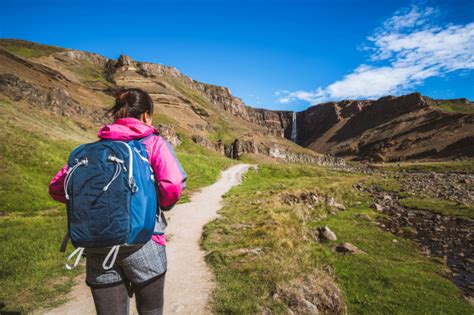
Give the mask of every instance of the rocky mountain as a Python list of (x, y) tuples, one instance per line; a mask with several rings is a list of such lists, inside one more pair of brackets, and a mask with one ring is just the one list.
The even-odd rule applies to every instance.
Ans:
[(345, 162), (332, 155), (361, 160), (441, 159), (459, 157), (473, 157), (474, 117), (474, 108), (472, 103), (466, 100), (433, 100), (416, 93), (399, 97), (388, 96), (375, 101), (346, 101), (325, 103), (313, 106), (302, 112), (276, 111), (249, 107), (240, 99), (234, 96), (228, 88), (199, 82), (183, 74), (176, 68), (153, 63), (135, 61), (125, 54), (114, 60), (92, 53), (38, 44), (25, 41), (0, 39), (0, 99), (14, 105), (16, 109), (28, 115), (34, 109), (65, 118), (87, 138), (92, 139), (98, 126), (111, 120), (103, 114), (112, 105), (114, 92), (123, 87), (137, 87), (146, 90), (155, 102), (155, 119), (163, 135), (176, 145), (188, 140), (232, 158), (239, 158), (242, 154), (286, 160), (336, 164)]
[(314, 106), (296, 114), (297, 137), (296, 142), (317, 152), (359, 160), (392, 161), (397, 161), (409, 159), (448, 159), (470, 157), (474, 157), (474, 104), (466, 99), (436, 100), (423, 96), (418, 93), (398, 97), (388, 96), (374, 101), (370, 100), (357, 101), (353, 100), (326, 103)]
[[(228, 88), (198, 82), (183, 74), (175, 68), (152, 63), (134, 61), (130, 57), (122, 55), (117, 59), (109, 59), (94, 53), (49, 46), (18, 40), (0, 40), (0, 100), (4, 109), (1, 113), (4, 119), (13, 121), (11, 107), (15, 108), (17, 116), (30, 117), (42, 117), (36, 121), (31, 119), (32, 128), (47, 134), (53, 132), (40, 123), (63, 129), (67, 126), (75, 130), (75, 138), (81, 136), (80, 141), (93, 140), (98, 126), (111, 121), (110, 117), (105, 116), (106, 109), (113, 105), (113, 96), (117, 90), (127, 87), (137, 87), (146, 90), (151, 96), (155, 105), (155, 121), (161, 133), (175, 145), (188, 142), (192, 142), (232, 158), (238, 158), (244, 154), (259, 159), (269, 158), (290, 161), (314, 162), (321, 164), (345, 163), (343, 160), (321, 155), (297, 145), (283, 136), (289, 127), (288, 113), (253, 109), (245, 105), (240, 99), (233, 96)], [(63, 131), (50, 136), (59, 137), (70, 133)]]

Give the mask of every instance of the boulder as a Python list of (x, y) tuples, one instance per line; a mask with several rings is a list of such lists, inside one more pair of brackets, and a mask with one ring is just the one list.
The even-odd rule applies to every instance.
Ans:
[(161, 124), (157, 126), (157, 129), (160, 135), (163, 137), (171, 144), (175, 147), (180, 145), (181, 144), (181, 140), (172, 125), (165, 124)]
[(333, 241), (337, 240), (337, 236), (336, 235), (333, 231), (328, 228), (330, 227), (324, 226), (326, 227), (322, 227), (318, 228), (318, 232), (319, 238), (324, 240)]
[(383, 212), (384, 207), (378, 203), (374, 202), (371, 207), (377, 211), (379, 212)]
[(246, 254), (253, 255), (257, 255), (257, 256), (262, 254), (263, 252), (263, 248), (259, 247), (255, 247), (257, 248), (242, 248), (235, 251), (237, 253), (235, 254), (244, 255), (248, 255)]
[(354, 218), (363, 220), (367, 221), (371, 221), (370, 215), (369, 217), (367, 214), (356, 214), (352, 216), (354, 217)]
[(316, 305), (315, 305), (309, 301), (305, 299), (302, 300), (302, 301), (307, 311), (307, 312), (304, 313), (307, 314), (315, 315), (319, 314), (319, 311)]
[(336, 253), (345, 254), (367, 254), (354, 245), (350, 243), (343, 243), (338, 245), (337, 244), (334, 248), (334, 250)]
[(306, 275), (304, 278), (300, 276), (291, 280), (287, 280), (277, 285), (277, 292), (279, 300), (286, 303), (290, 311), (286, 314), (347, 314), (347, 309), (345, 304), (343, 295), (332, 275), (325, 271), (321, 270), (315, 270), (312, 274)]
[(346, 210), (346, 208), (343, 204), (339, 203), (333, 198), (329, 196), (326, 196), (326, 204), (330, 207), (334, 209), (342, 211)]
[(119, 56), (117, 66), (119, 67), (128, 66), (132, 66), (132, 61), (131, 57), (127, 56), (122, 54), (122, 55)]

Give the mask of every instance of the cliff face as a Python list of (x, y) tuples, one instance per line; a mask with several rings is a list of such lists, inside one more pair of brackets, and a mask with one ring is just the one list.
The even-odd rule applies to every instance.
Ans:
[(251, 122), (264, 127), (268, 130), (269, 134), (290, 139), (291, 135), (292, 119), (292, 111), (275, 111), (263, 109), (256, 109), (248, 107), (247, 108), (248, 115)]
[[(337, 102), (330, 102), (316, 105), (296, 114), (296, 143), (322, 154), (327, 154), (359, 160), (377, 160), (436, 159), (474, 157), (473, 148), (464, 145), (474, 141), (473, 119), (474, 105), (466, 99), (450, 100), (434, 100), (416, 93), (398, 97), (389, 96), (374, 100), (348, 100)], [(228, 88), (211, 86), (194, 81), (209, 99), (216, 105), (236, 116), (264, 128), (264, 134), (291, 139), (293, 111), (276, 111), (247, 107), (240, 99), (233, 96)], [(462, 112), (444, 110), (439, 105), (447, 104), (464, 104), (468, 111)]]
[[(320, 104), (297, 113), (289, 111), (277, 111), (248, 107), (227, 88), (199, 82), (183, 74), (176, 68), (152, 63), (135, 61), (124, 54), (117, 59), (109, 59), (97, 54), (21, 41), (0, 40), (0, 93), (12, 101), (40, 107), (59, 115), (70, 117), (81, 124), (82, 128), (94, 128), (108, 120), (101, 114), (112, 104), (115, 91), (121, 88), (134, 87), (142, 88), (150, 94), (155, 104), (155, 121), (165, 126), (166, 134), (172, 135), (173, 143), (180, 144), (179, 134), (201, 145), (231, 157), (238, 157), (241, 153), (258, 154), (289, 160), (311, 160), (312, 158), (294, 158), (302, 154), (314, 157), (318, 153), (357, 159), (388, 160), (416, 159), (420, 158), (443, 159), (474, 156), (473, 104), (465, 99), (453, 100), (433, 100), (416, 93), (399, 97), (388, 96), (377, 100), (350, 100)], [(295, 126), (297, 144), (290, 141)], [(20, 56), (23, 51), (28, 51), (28, 56)], [(296, 127), (293, 122), (294, 113), (296, 117)]]
[(373, 101), (345, 101), (328, 103), (317, 105), (297, 114), (298, 143), (317, 152), (357, 159), (386, 160), (394, 161), (419, 158), (440, 159), (474, 156), (474, 149), (466, 144), (474, 143), (474, 104), (464, 99), (450, 100), (434, 100), (417, 93), (397, 97), (389, 96)]
[(249, 107), (244, 104), (241, 99), (232, 95), (230, 89), (223, 87), (206, 84), (195, 81), (193, 81), (198, 90), (202, 91), (207, 98), (214, 104), (221, 107), (224, 110), (247, 121), (265, 128), (267, 134), (282, 137), (289, 138), (291, 131), (291, 111), (276, 111)]
[[(111, 121), (110, 117), (104, 116), (105, 112), (113, 103), (113, 95), (121, 88), (135, 87), (143, 89), (149, 93), (155, 104), (154, 120), (161, 133), (177, 146), (186, 141), (191, 141), (222, 154), (235, 158), (243, 154), (264, 155), (273, 158), (289, 161), (297, 160), (318, 163), (324, 160), (315, 158), (320, 155), (300, 147), (285, 138), (291, 125), (291, 112), (277, 112), (248, 107), (227, 88), (199, 82), (183, 74), (175, 68), (158, 64), (136, 61), (127, 56), (123, 55), (116, 59), (109, 59), (94, 53), (48, 46), (17, 40), (0, 40), (0, 98), (8, 101), (21, 110), (28, 108), (40, 109), (54, 116), (65, 116), (93, 139), (98, 126)], [(44, 126), (37, 126), (41, 131)]]
[[(253, 124), (264, 127), (264, 134), (287, 138), (289, 138), (291, 131), (291, 118), (292, 112), (288, 111), (275, 111), (263, 109), (257, 109), (246, 106), (240, 98), (233, 96), (229, 88), (203, 83), (184, 75), (175, 68), (156, 64), (141, 62), (136, 62), (127, 56), (120, 56), (118, 61), (109, 60), (107, 67), (110, 73), (127, 73), (127, 78), (118, 78), (118, 81), (125, 81), (130, 80), (128, 72), (133, 71), (147, 78), (171, 77), (176, 79), (204, 97), (212, 104), (229, 113)], [(117, 83), (117, 74), (114, 79)]]

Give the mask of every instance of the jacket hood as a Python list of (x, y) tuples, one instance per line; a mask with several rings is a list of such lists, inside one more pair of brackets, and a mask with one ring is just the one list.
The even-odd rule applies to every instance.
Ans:
[(101, 139), (122, 140), (128, 141), (142, 138), (154, 133), (158, 135), (158, 131), (152, 126), (147, 125), (135, 118), (127, 117), (129, 118), (123, 118), (116, 120), (113, 124), (106, 125), (99, 130), (98, 135)]

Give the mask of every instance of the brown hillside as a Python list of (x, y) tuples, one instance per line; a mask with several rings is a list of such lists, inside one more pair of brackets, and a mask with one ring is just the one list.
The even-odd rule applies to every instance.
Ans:
[(298, 143), (317, 152), (361, 160), (366, 159), (381, 161), (396, 161), (410, 159), (449, 159), (467, 157), (474, 157), (474, 104), (465, 99), (447, 100), (435, 100), (422, 96), (418, 92), (398, 97), (388, 96), (375, 101), (348, 101), (334, 102), (317, 105), (297, 114), (298, 138)]
[[(112, 106), (114, 92), (123, 87), (138, 87), (148, 91), (154, 100), (156, 112), (155, 120), (165, 136), (182, 138), (173, 141), (188, 140), (233, 158), (246, 154), (267, 156), (288, 161), (312, 161), (323, 163), (336, 160), (327, 157), (320, 157), (319, 153), (359, 160), (395, 161), (410, 159), (446, 159), (474, 157), (474, 105), (466, 99), (448, 100), (434, 100), (416, 93), (398, 97), (389, 96), (376, 100), (349, 100), (316, 105), (296, 114), (297, 145), (290, 141), (293, 125), (291, 111), (275, 111), (248, 107), (227, 88), (199, 82), (183, 74), (175, 68), (158, 64), (135, 61), (124, 55), (115, 60), (92, 53), (38, 44), (25, 41), (0, 39), (0, 98), (13, 103), (19, 111), (29, 115), (33, 107), (50, 115), (41, 122), (46, 125), (48, 120), (59, 128), (64, 127), (54, 117), (65, 117), (84, 133), (93, 140), (95, 131), (100, 124), (110, 121), (110, 117), (104, 117), (105, 109)], [(40, 121), (31, 121), (40, 132), (51, 132), (38, 127)]]
[[(277, 112), (253, 109), (246, 106), (240, 99), (233, 96), (228, 88), (202, 83), (184, 75), (175, 68), (146, 62), (137, 62), (126, 56), (120, 56), (116, 61), (93, 53), (42, 45), (25, 41), (4, 39), (0, 41), (0, 98), (13, 104), (20, 113), (31, 115), (32, 108), (49, 114), (52, 126), (58, 124), (54, 117), (65, 117), (92, 139), (98, 126), (112, 119), (104, 116), (106, 109), (112, 105), (114, 93), (121, 88), (136, 87), (146, 90), (153, 98), (155, 105), (155, 121), (164, 135), (172, 138), (175, 143), (188, 140), (233, 158), (246, 154), (267, 156), (288, 161), (304, 161), (325, 162), (329, 160), (282, 137), (289, 128), (291, 112)], [(40, 121), (32, 122), (40, 132), (49, 133), (39, 126)]]

